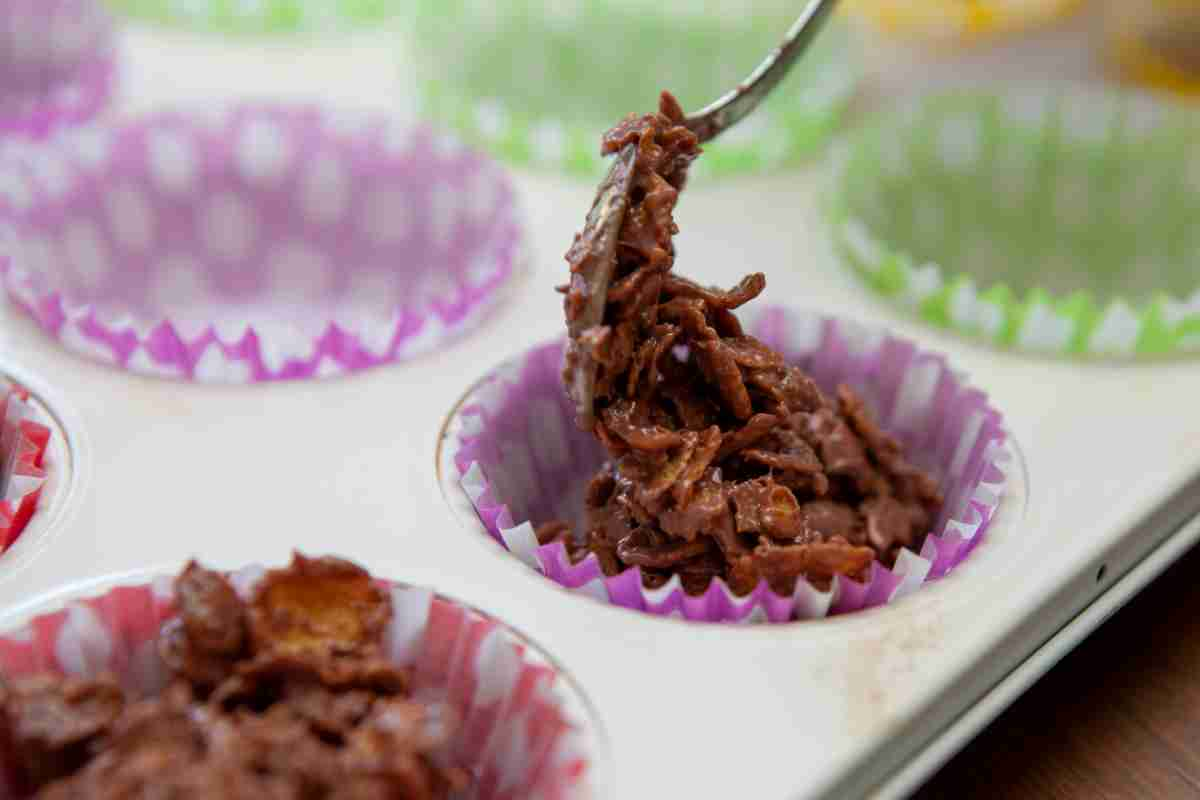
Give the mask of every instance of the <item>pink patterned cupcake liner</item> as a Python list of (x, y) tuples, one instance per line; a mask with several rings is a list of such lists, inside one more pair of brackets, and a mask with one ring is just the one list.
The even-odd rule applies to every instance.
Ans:
[(29, 394), (21, 387), (0, 377), (0, 554), (8, 550), (22, 534), (37, 509), (46, 476), (44, 457), (50, 441), (51, 429), (37, 420), (35, 411), (29, 401)]
[(6, 0), (0, 11), (0, 135), (19, 135), (39, 137), (61, 126), (81, 123), (93, 118), (111, 99), (115, 76), (111, 20), (101, 0)]
[[(595, 733), (578, 717), (581, 711), (557, 670), (504, 625), (468, 607), (423, 588), (382, 581), (391, 594), (394, 616), (386, 635), (387, 654), (396, 662), (412, 669), (414, 693), (425, 700), (447, 704), (461, 724), (447, 755), (457, 764), (469, 769), (476, 779), (464, 800), (569, 800), (592, 797)], [(113, 674), (129, 692), (143, 697), (163, 690), (169, 674), (155, 643), (161, 626), (176, 615), (171, 578), (164, 577), (147, 584), (118, 587), (98, 596), (72, 601), (60, 610), (36, 616), (23, 627), (0, 638), (0, 676), (8, 679), (45, 672), (80, 677)], [(264, 569), (253, 565), (230, 576), (240, 594), (247, 598)], [(0, 797), (14, 797), (13, 787), (0, 784)]]
[(201, 381), (246, 382), (332, 376), (405, 359), (436, 349), (477, 325), (503, 294), (525, 251), (514, 188), (504, 172), (484, 156), (424, 127), (400, 127), (383, 118), (311, 107), (244, 105), (198, 113), (162, 113), (114, 128), (90, 127), (64, 131), (45, 146), (0, 163), (0, 280), (17, 304), (69, 349), (139, 373)]
[(553, 519), (573, 520), (580, 531), (584, 486), (606, 457), (593, 437), (575, 428), (573, 408), (561, 386), (562, 341), (543, 345), (508, 363), (483, 380), (465, 400), (452, 421), (453, 458), (461, 484), (488, 533), (523, 562), (567, 588), (613, 604), (653, 614), (719, 622), (778, 622), (848, 612), (889, 603), (914, 591), (925, 582), (943, 577), (967, 556), (984, 535), (1002, 499), (1009, 456), (1002, 416), (940, 356), (922, 351), (913, 343), (843, 320), (768, 305), (758, 314), (744, 316), (749, 331), (804, 369), (828, 391), (845, 382), (858, 392), (874, 413), (881, 426), (903, 443), (912, 461), (937, 477), (946, 499), (943, 510), (919, 552), (903, 550), (891, 570), (876, 561), (863, 584), (841, 576), (824, 592), (801, 579), (792, 597), (779, 596), (762, 581), (750, 595), (736, 596), (723, 581), (715, 580), (701, 597), (685, 594), (677, 576), (658, 589), (645, 589), (638, 568), (606, 578), (594, 554), (572, 565), (562, 544), (538, 545), (534, 526)]

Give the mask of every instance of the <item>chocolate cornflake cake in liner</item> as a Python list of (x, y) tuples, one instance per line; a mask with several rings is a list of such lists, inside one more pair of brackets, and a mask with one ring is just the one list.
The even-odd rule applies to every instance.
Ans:
[(112, 23), (103, 0), (7, 0), (0, 8), (0, 134), (6, 138), (39, 138), (54, 130), (91, 120), (109, 105), (116, 81), (116, 56)]
[(1195, 110), (1152, 95), (1084, 88), (1012, 86), (953, 91), (912, 101), (878, 115), (839, 144), (829, 192), (828, 217), (837, 251), (876, 293), (928, 322), (995, 346), (1036, 354), (1079, 359), (1131, 360), (1200, 353), (1200, 234), (1194, 223), (1200, 211), (1200, 115)]
[(17, 632), (0, 638), (0, 767), (4, 796), (45, 798), (146, 796), (150, 791), (179, 798), (329, 797), (480, 798), (589, 798), (591, 755), (585, 733), (570, 715), (554, 671), (498, 622), (424, 589), (379, 581), (348, 561), (297, 556), (287, 569), (251, 568), (227, 576), (191, 562), (179, 575), (147, 585), (121, 587), (36, 617)]
[[(540, 347), (486, 379), (465, 401), (451, 430), (459, 438), (455, 459), (463, 485), (489, 532), (530, 565), (566, 586), (629, 608), (702, 620), (786, 620), (883, 604), (946, 572), (970, 553), (994, 515), (1004, 485), (1005, 435), (1000, 415), (939, 358), (919, 351), (913, 344), (837, 320), (771, 306), (749, 315), (743, 309), (765, 289), (765, 276), (754, 273), (728, 291), (702, 287), (674, 272), (673, 209), (698, 148), (673, 98), (665, 94), (659, 113), (625, 119), (605, 137), (605, 148), (619, 158), (583, 231), (567, 255), (572, 277), (564, 288), (569, 340)], [(615, 238), (603, 221), (614, 213), (623, 215)], [(611, 185), (629, 187), (612, 202)]]
[(63, 132), (29, 158), (0, 159), (0, 281), (18, 307), (67, 348), (117, 367), (155, 376), (197, 381), (242, 383), (337, 376), (426, 354), (476, 329), (503, 298), (523, 263), (525, 238), (514, 187), (501, 167), (451, 136), (370, 113), (355, 114), (316, 105), (238, 104), (202, 109), (165, 111), (128, 121)]

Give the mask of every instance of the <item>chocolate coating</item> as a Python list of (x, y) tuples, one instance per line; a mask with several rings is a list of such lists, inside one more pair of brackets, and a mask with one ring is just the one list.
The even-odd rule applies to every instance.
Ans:
[(17, 766), (16, 782), (27, 795), (53, 800), (157, 797), (262, 800), (319, 800), (326, 798), (442, 800), (467, 785), (468, 775), (443, 765), (444, 750), (455, 725), (441, 710), (410, 698), (408, 672), (383, 659), (381, 636), (391, 613), (390, 599), (361, 568), (340, 560), (297, 557), (289, 568), (268, 572), (247, 604), (223, 576), (191, 562), (174, 583), (180, 616), (162, 632), (158, 643), (174, 679), (161, 695), (133, 701), (114, 683), (42, 675), (15, 682), (0, 693), (0, 735), (6, 762)]
[(683, 126), (678, 104), (665, 92), (658, 113), (625, 119), (604, 136), (603, 150), (635, 159), (616, 170), (629, 179), (629, 195), (614, 202), (611, 180), (600, 188), (609, 206), (623, 214), (615, 247), (601, 248), (594, 213), (566, 256), (572, 272), (564, 306), (569, 338), (563, 383), (579, 409), (578, 422), (601, 442), (610, 457), (589, 486), (586, 502), (587, 529), (576, 534), (560, 521), (539, 527), (540, 541), (562, 541), (575, 560), (593, 552), (607, 576), (638, 566), (647, 586), (657, 586), (677, 574), (690, 593), (702, 593), (714, 577), (723, 579), (738, 595), (750, 592), (763, 579), (779, 594), (792, 594), (799, 577), (825, 588), (837, 574), (862, 579), (875, 559), (891, 565), (901, 547), (919, 547), (943, 503), (936, 480), (908, 462), (899, 444), (876, 425), (865, 405), (849, 387), (839, 386), (833, 397), (767, 345), (744, 332), (733, 311), (757, 298), (767, 286), (764, 274), (753, 273), (728, 290), (705, 287), (672, 272), (675, 260), (673, 213), (690, 164), (700, 153), (694, 135)]

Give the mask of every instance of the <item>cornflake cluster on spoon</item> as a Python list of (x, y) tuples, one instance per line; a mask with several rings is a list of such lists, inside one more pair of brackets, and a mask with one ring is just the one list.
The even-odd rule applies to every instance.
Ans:
[(594, 553), (607, 576), (640, 566), (645, 586), (653, 588), (678, 575), (688, 594), (703, 594), (713, 577), (723, 579), (737, 595), (749, 593), (763, 579), (779, 594), (790, 595), (800, 577), (823, 589), (838, 575), (864, 579), (874, 559), (891, 566), (901, 548), (919, 548), (943, 501), (936, 480), (907, 462), (898, 443), (878, 428), (860, 399), (845, 385), (828, 397), (809, 376), (743, 330), (733, 311), (757, 297), (766, 286), (764, 274), (751, 274), (729, 291), (703, 287), (673, 272), (675, 223), (672, 215), (691, 162), (700, 154), (695, 135), (684, 126), (681, 107), (665, 92), (658, 113), (626, 118), (603, 137), (603, 149), (618, 158), (582, 231), (566, 256), (571, 272), (564, 305), (569, 336), (563, 379), (581, 426), (600, 441), (610, 457), (591, 481), (586, 492), (586, 530), (578, 537), (561, 521), (539, 526), (539, 542), (562, 541), (575, 561)]

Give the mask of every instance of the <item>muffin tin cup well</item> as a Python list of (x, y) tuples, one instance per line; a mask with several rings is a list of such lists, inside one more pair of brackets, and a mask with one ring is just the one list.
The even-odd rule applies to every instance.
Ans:
[(31, 402), (28, 390), (0, 376), (0, 556), (13, 546), (29, 524), (38, 507), (47, 477), (45, 460), (52, 433), (51, 428), (40, 420), (41, 416)]
[[(723, 5), (715, 18), (711, 3), (702, 14), (684, 4), (655, 3), (644, 0), (516, 0), (484, 8), (470, 0), (418, 0), (410, 38), (419, 77), (421, 101), (427, 115), (451, 124), (469, 138), (509, 162), (593, 178), (608, 168), (599, 148), (600, 133), (630, 112), (653, 110), (660, 90), (671, 90), (687, 109), (702, 107), (738, 84), (778, 42), (796, 16), (796, 4), (772, 0), (749, 0)], [(825, 145), (835, 130), (857, 84), (858, 70), (846, 27), (834, 21), (789, 77), (754, 116), (705, 147), (705, 156), (692, 167), (694, 177), (772, 170), (802, 161)]]
[(1002, 499), (1009, 456), (1002, 418), (979, 390), (972, 388), (940, 356), (924, 352), (911, 343), (846, 321), (779, 307), (768, 307), (750, 320), (747, 329), (810, 373), (827, 390), (843, 382), (860, 392), (885, 430), (900, 439), (917, 465), (930, 470), (940, 481), (946, 500), (943, 512), (919, 553), (903, 550), (892, 570), (876, 562), (864, 584), (840, 577), (824, 592), (801, 580), (791, 598), (777, 595), (763, 582), (750, 595), (738, 597), (719, 579), (701, 596), (687, 596), (676, 577), (658, 589), (645, 589), (638, 569), (605, 578), (594, 555), (572, 565), (561, 543), (539, 546), (534, 526), (553, 519), (581, 522), (584, 486), (606, 457), (596, 440), (575, 427), (573, 410), (563, 390), (560, 375), (563, 343), (556, 342), (537, 347), (486, 377), (464, 400), (447, 429), (461, 484), (489, 535), (529, 566), (567, 588), (602, 601), (652, 614), (715, 622), (779, 622), (858, 610), (891, 602), (918, 589), (924, 582), (942, 577), (967, 556), (984, 535)]
[(422, 127), (399, 126), (384, 118), (304, 106), (241, 105), (201, 113), (165, 112), (122, 125), (67, 131), (33, 151), (5, 160), (0, 169), (0, 278), (11, 297), (51, 335), (73, 350), (135, 372), (198, 381), (247, 382), (332, 376), (432, 351), (474, 327), (501, 297), (523, 261), (524, 239), (513, 186), (501, 168), (456, 140)]
[(1146, 95), (1088, 90), (1065, 91), (1012, 87), (1002, 90), (953, 92), (917, 101), (877, 117), (839, 146), (829, 200), (829, 218), (838, 252), (876, 292), (918, 314), (924, 321), (1003, 347), (1058, 356), (1129, 359), (1200, 352), (1200, 237), (1193, 222), (1200, 212), (1200, 113)]
[(382, 23), (402, 9), (404, 0), (248, 0), (186, 0), (108, 0), (115, 10), (129, 17), (168, 26), (228, 34), (284, 34), (308, 32), (325, 33), (332, 31), (370, 27)]
[[(450, 760), (471, 770), (476, 779), (470, 797), (486, 800), (591, 798), (603, 754), (595, 721), (585, 717), (590, 711), (573, 685), (536, 647), (502, 623), (429, 589), (386, 581), (395, 613), (385, 634), (386, 655), (412, 670), (414, 693), (426, 700), (446, 704), (459, 720), (459, 729), (451, 744)], [(115, 676), (128, 691), (141, 697), (162, 690), (170, 677), (155, 644), (163, 623), (177, 615), (170, 576), (142, 584), (118, 586), (100, 595), (71, 600), (58, 610), (34, 616), (21, 627), (0, 637), (0, 674), (5, 680), (46, 672), (78, 677)], [(248, 598), (264, 569), (253, 565), (230, 575), (240, 595)], [(0, 794), (12, 796), (11, 787), (0, 784)]]
[(39, 137), (56, 128), (89, 120), (105, 107), (111, 98), (115, 77), (112, 26), (102, 0), (7, 0), (0, 9), (0, 136), (18, 135)]

